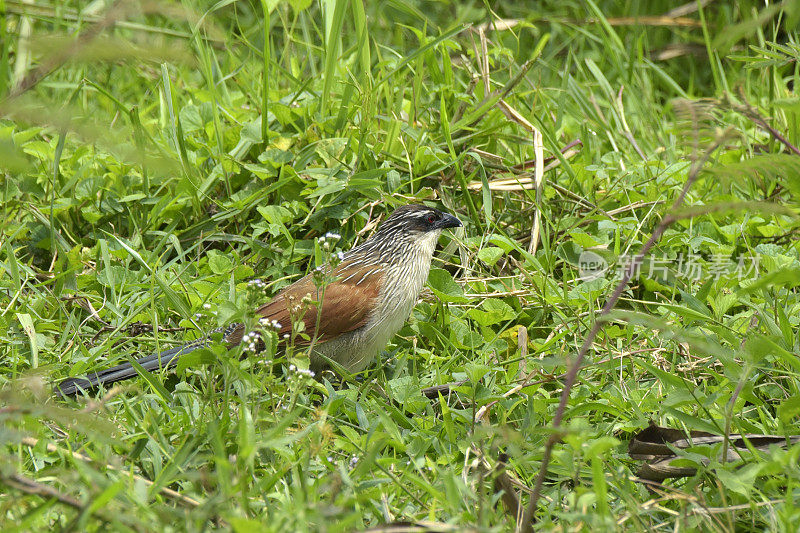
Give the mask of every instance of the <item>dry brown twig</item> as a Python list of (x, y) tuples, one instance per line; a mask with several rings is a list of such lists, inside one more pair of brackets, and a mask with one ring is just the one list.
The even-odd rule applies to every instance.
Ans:
[[(46, 499), (54, 499), (59, 502), (75, 509), (82, 513), (85, 509), (85, 505), (75, 498), (58, 490), (50, 485), (43, 484), (20, 474), (15, 473), (11, 474), (0, 474), (0, 480), (8, 486), (23, 493), (39, 496)], [(92, 514), (104, 522), (109, 523), (113, 521), (104, 513), (100, 509), (92, 511)]]
[(647, 161), (647, 158), (639, 146), (629, 126), (625, 117), (625, 113), (623, 99), (624, 86), (621, 86), (617, 94), (615, 103), (622, 127), (622, 134), (631, 144), (636, 152), (641, 157), (643, 161)]
[(730, 108), (746, 117), (766, 131), (776, 140), (785, 146), (791, 152), (796, 155), (800, 155), (800, 150), (795, 146), (779, 132), (769, 124), (765, 118), (746, 100), (743, 90), (740, 88), (739, 95), (744, 104), (738, 104), (732, 101), (729, 95), (725, 97), (725, 101)]
[(718, 134), (712, 144), (703, 154), (695, 156), (684, 186), (669, 211), (657, 226), (649, 239), (624, 272), (623, 276), (594, 322), (566, 376), (560, 400), (553, 421), (553, 431), (546, 442), (541, 465), (531, 497), (522, 520), (522, 531), (528, 533), (533, 531), (533, 520), (545, 477), (547, 473), (554, 445), (561, 439), (562, 432), (561, 425), (571, 391), (583, 362), (596, 337), (604, 323), (604, 319), (615, 307), (636, 270), (646, 256), (670, 225), (679, 219), (690, 215), (682, 215), (676, 212), (683, 204), (685, 198), (703, 168), (717, 148), (730, 138), (732, 132), (728, 129)]
[[(199, 507), (200, 502), (166, 487), (163, 487), (158, 490), (165, 496), (191, 508)], [(86, 455), (59, 447), (49, 442), (46, 446), (47, 451), (51, 453), (63, 453), (68, 455), (77, 460), (88, 463), (93, 463), (92, 459)], [(33, 449), (39, 442), (38, 438), (26, 437), (22, 439), (22, 444)], [(150, 488), (155, 484), (151, 481), (135, 474), (130, 474), (135, 480), (144, 484)], [(109, 470), (116, 471), (120, 471), (116, 466), (107, 463), (103, 466)]]
[[(611, 26), (652, 26), (689, 28), (702, 26), (700, 21), (686, 17), (678, 16), (643, 16), (641, 17), (617, 17), (607, 18), (603, 21)], [(603, 22), (596, 18), (576, 19), (566, 18), (560, 19), (543, 17), (531, 20), (517, 19), (501, 19), (478, 25), (476, 29), (487, 31), (493, 30), (500, 31), (506, 31), (523, 24), (533, 25), (538, 22), (551, 23), (559, 23), (580, 26), (599, 24)]]
[(120, 2), (116, 2), (109, 7), (105, 15), (94, 23), (85, 31), (79, 35), (71, 46), (67, 46), (63, 49), (49, 57), (33, 71), (28, 73), (6, 97), (2, 104), (4, 105), (13, 100), (37, 85), (42, 80), (76, 54), (106, 30), (114, 25), (118, 19), (123, 18), (123, 9)]
[[(536, 187), (535, 176), (524, 175), (515, 176), (493, 180), (489, 182), (489, 189), (503, 191), (519, 191)], [(562, 148), (562, 155), (565, 160), (570, 159), (580, 152), (581, 141), (579, 139)], [(545, 166), (542, 170), (542, 174), (561, 165), (561, 160), (552, 155), (544, 159)], [(560, 186), (553, 182), (551, 185), (559, 192), (576, 200), (582, 203), (590, 203), (585, 199)], [(472, 190), (480, 190), (483, 185), (479, 180), (468, 184), (468, 188)], [(537, 161), (533, 160), (530, 162), (525, 162), (534, 165)], [(514, 166), (512, 170), (517, 170)]]
[(47, 498), (53, 498), (62, 503), (74, 508), (81, 510), (83, 506), (78, 500), (69, 495), (65, 494), (50, 486), (42, 484), (19, 474), (3, 475), (3, 481), (13, 488), (29, 494), (38, 495)]
[[(543, 153), (543, 137), (540, 130), (509, 104), (504, 100), (509, 92), (507, 86), (496, 104), (509, 119), (518, 124), (532, 134), (535, 158), (533, 179), (535, 191), (534, 221), (531, 228), (529, 245), (528, 249), (529, 253), (535, 253), (538, 246), (541, 227), (541, 213), (540, 204), (543, 193), (544, 158)], [(486, 94), (490, 92), (489, 78), (488, 45), (484, 30), (481, 26), (478, 31), (481, 47), (481, 52), (479, 64), (484, 82)], [(520, 81), (533, 61), (528, 61), (521, 69), (515, 79)]]

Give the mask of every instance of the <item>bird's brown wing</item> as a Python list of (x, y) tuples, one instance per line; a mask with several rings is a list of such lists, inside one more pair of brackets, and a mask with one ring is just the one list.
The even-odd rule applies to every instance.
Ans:
[[(293, 321), (301, 321), (305, 324), (304, 332), (312, 339), (316, 333), (317, 342), (324, 342), (365, 325), (376, 305), (377, 299), (384, 281), (385, 269), (382, 265), (365, 266), (358, 264), (343, 262), (330, 273), (332, 281), (323, 287), (316, 287), (311, 273), (281, 291), (269, 302), (260, 307), (256, 312), (257, 315), (280, 323), (279, 338), (283, 339), (285, 334), (291, 334)], [(303, 299), (308, 295), (313, 302), (321, 302), (321, 314), (316, 304), (304, 304)], [(310, 341), (296, 335), (295, 345), (307, 345)]]

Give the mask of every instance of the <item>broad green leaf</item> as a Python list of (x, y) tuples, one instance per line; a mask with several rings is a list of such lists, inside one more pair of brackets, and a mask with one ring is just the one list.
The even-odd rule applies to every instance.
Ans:
[(209, 267), (214, 274), (228, 274), (233, 267), (233, 263), (227, 255), (217, 250), (208, 250)]
[(454, 281), (451, 275), (445, 270), (437, 268), (432, 268), (429, 275), (428, 282), (431, 289), (438, 298), (444, 302), (461, 303), (465, 303), (469, 300), (464, 297), (464, 293), (462, 287)]
[(490, 266), (494, 265), (504, 254), (504, 252), (502, 248), (492, 246), (481, 248), (478, 252), (478, 258), (482, 261), (486, 263)]

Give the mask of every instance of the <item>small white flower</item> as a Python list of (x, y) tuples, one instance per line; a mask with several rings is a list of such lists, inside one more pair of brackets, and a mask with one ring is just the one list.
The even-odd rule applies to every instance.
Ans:
[(327, 232), (324, 238), (330, 239), (337, 240), (341, 239), (341, 236), (339, 234), (332, 232)]
[(203, 308), (207, 310), (211, 308), (211, 305), (208, 303), (204, 303), (203, 306)]
[(285, 333), (283, 336), (284, 339), (288, 339), (290, 338), (290, 334), (289, 333)]
[(344, 259), (344, 252), (340, 251), (338, 251), (336, 255), (336, 256), (340, 262), (341, 261)]

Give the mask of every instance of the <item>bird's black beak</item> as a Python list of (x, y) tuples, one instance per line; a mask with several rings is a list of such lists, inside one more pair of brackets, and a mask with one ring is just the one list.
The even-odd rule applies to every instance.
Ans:
[(436, 224), (437, 228), (443, 229), (448, 228), (452, 228), (461, 227), (462, 225), (461, 221), (456, 217), (450, 214), (446, 213), (442, 213), (442, 217)]

